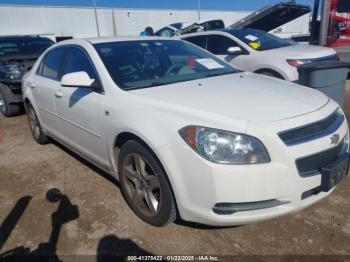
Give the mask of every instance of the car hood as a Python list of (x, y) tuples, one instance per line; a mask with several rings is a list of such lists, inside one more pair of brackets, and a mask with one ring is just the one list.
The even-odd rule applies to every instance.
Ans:
[(246, 72), (220, 76), (190, 81), (167, 85), (130, 91), (134, 94), (147, 98), (152, 99), (152, 103), (162, 102), (164, 108), (170, 103), (169, 108), (180, 107), (191, 115), (191, 109), (205, 113), (211, 116), (214, 114), (233, 118), (239, 120), (258, 122), (263, 122), (276, 121), (290, 118), (316, 111), (328, 103), (329, 98), (317, 91), (285, 81), (269, 77)]
[(318, 58), (336, 55), (336, 52), (331, 48), (325, 47), (306, 44), (296, 44), (290, 46), (264, 51), (262, 51), (266, 54), (268, 53), (280, 55), (287, 58), (288, 59), (305, 59)]

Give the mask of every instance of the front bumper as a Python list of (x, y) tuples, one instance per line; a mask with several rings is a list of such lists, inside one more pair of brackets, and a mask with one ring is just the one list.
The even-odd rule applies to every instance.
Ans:
[[(307, 177), (301, 177), (294, 162), (301, 157), (308, 156), (328, 149), (332, 147), (329, 142), (329, 137), (324, 137), (298, 145), (290, 146), (285, 145), (277, 135), (280, 131), (303, 125), (325, 117), (331, 114), (337, 107), (336, 103), (331, 103), (318, 111), (301, 117), (298, 117), (274, 123), (249, 125), (247, 133), (259, 138), (263, 142), (270, 154), (271, 162), (267, 164), (249, 165), (227, 165), (211, 163), (199, 156), (184, 142), (180, 136), (175, 136), (170, 144), (158, 148), (157, 153), (169, 177), (176, 199), (179, 211), (182, 219), (210, 225), (225, 226), (248, 224), (295, 212), (309, 206), (330, 194), (334, 188), (327, 192), (311, 191), (321, 186), (321, 174), (317, 172)], [(215, 208), (221, 203), (232, 204), (242, 209), (233, 213), (219, 214)], [(349, 129), (345, 120), (337, 131), (340, 137), (344, 138)], [(311, 192), (306, 198), (305, 192)]]
[(6, 82), (1, 82), (5, 85), (5, 89), (4, 87), (3, 92), (5, 92), (5, 95), (9, 103), (12, 104), (22, 103), (23, 102), (21, 86), (21, 82), (20, 81), (14, 82), (8, 82), (4, 81)]

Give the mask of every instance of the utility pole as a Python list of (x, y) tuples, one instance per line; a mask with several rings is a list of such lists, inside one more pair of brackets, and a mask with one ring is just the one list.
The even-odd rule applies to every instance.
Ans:
[(97, 33), (98, 37), (100, 37), (100, 31), (99, 27), (98, 18), (96, 6), (96, 0), (92, 0), (93, 2), (94, 10), (95, 18)]
[(319, 32), (318, 27), (319, 27), (318, 23), (317, 19), (318, 21), (319, 12), (320, 0), (314, 0), (313, 14), (312, 17), (311, 27), (310, 42), (312, 44), (318, 45), (319, 43)]
[(202, 20), (201, 19), (200, 13), (201, 11), (201, 2), (200, 1), (202, 0), (197, 0), (198, 15), (198, 21)]
[(319, 41), (319, 45), (323, 46), (327, 45), (328, 37), (328, 30), (330, 22), (330, 14), (331, 0), (323, 0), (321, 12), (321, 21), (320, 30)]

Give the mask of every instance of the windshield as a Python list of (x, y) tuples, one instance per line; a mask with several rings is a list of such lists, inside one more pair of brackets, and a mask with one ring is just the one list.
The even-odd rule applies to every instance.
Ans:
[(96, 44), (94, 45), (109, 73), (117, 85), (123, 89), (127, 90), (157, 86), (186, 81), (208, 77), (234, 73), (239, 71), (238, 70), (218, 59), (214, 56), (186, 42), (177, 40), (147, 40), (143, 41), (130, 41), (103, 43)]
[(50, 46), (54, 43), (51, 40), (37, 37), (39, 38), (6, 38), (0, 39), (0, 56), (5, 57), (5, 56), (32, 55), (39, 55), (44, 51)]
[(289, 46), (297, 44), (293, 41), (289, 40), (285, 40), (273, 35), (260, 30), (250, 29), (234, 29), (232, 30), (228, 30), (228, 32), (242, 41), (248, 45), (253, 49), (259, 51), (274, 49)]

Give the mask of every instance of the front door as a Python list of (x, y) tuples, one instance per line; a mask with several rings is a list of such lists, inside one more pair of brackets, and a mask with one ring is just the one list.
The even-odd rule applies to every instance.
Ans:
[[(102, 89), (78, 87), (65, 87), (61, 86), (58, 91), (55, 102), (57, 113), (60, 119), (60, 126), (66, 142), (77, 150), (104, 167), (108, 167), (107, 150), (103, 132), (104, 122), (104, 114), (103, 107), (104, 95)], [(87, 73), (91, 79), (95, 79), (96, 85), (101, 87), (98, 75), (87, 53), (82, 48), (73, 46), (68, 48), (63, 67), (62, 76), (69, 73), (83, 71)]]
[(242, 62), (241, 55), (236, 55), (228, 54), (228, 48), (233, 47), (240, 47), (234, 40), (226, 36), (213, 34), (214, 35), (208, 35), (207, 42), (207, 50), (228, 63), (229, 63), (240, 69), (244, 69), (244, 65)]

